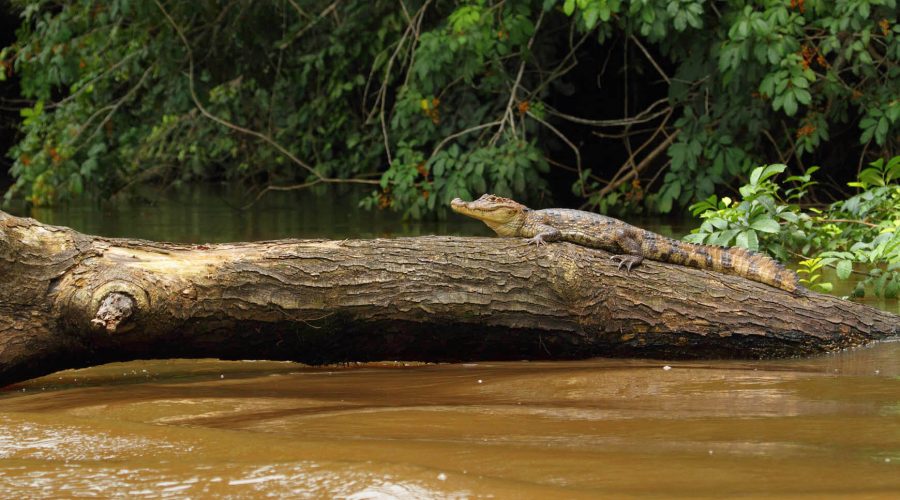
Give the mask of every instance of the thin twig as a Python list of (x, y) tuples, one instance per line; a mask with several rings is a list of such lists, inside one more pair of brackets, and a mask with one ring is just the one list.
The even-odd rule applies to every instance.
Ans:
[[(280, 77), (283, 58), (285, 51), (283, 50), (279, 50), (275, 72), (270, 93), (267, 122), (268, 125), (267, 130), (269, 134), (273, 133), (273, 119), (275, 106), (274, 106), (278, 88), (278, 84)], [(287, 25), (287, 9), (284, 9), (282, 17), (282, 36), (286, 35)]]
[(801, 157), (801, 153), (797, 151), (797, 147), (796, 143), (790, 133), (784, 120), (781, 120), (780, 122), (785, 135), (791, 147), (788, 154), (796, 159), (798, 165), (804, 175), (806, 173), (806, 169), (802, 161)]
[[(326, 18), (329, 14), (335, 10), (340, 2), (340, 0), (335, 0), (334, 2), (321, 11), (319, 15), (311, 21), (304, 27), (296, 33), (292, 35), (290, 39), (283, 42), (276, 47), (281, 51), (289, 46), (295, 41), (304, 35), (308, 31), (317, 25), (322, 19)], [(158, 0), (154, 0), (158, 2)]]
[(879, 228), (880, 226), (876, 224), (861, 220), (847, 219), (842, 219), (817, 219), (818, 222), (829, 223), (850, 223), (863, 225), (874, 228)]
[[(579, 64), (576, 55), (577, 49), (584, 43), (593, 32), (593, 30), (584, 34), (575, 44), (571, 46), (570, 50), (553, 70), (549, 72), (548, 77), (541, 82), (529, 95), (528, 100), (534, 99), (534, 96), (538, 95), (549, 85), (555, 80), (563, 76), (573, 69)], [(571, 57), (571, 63), (568, 62)]]
[[(551, 165), (562, 169), (566, 171), (574, 173), (578, 173), (578, 169), (560, 162), (550, 157), (545, 155), (544, 159), (547, 163)], [(599, 183), (607, 184), (608, 181), (597, 176), (593, 174), (590, 174), (586, 177)]]
[(410, 77), (415, 60), (416, 50), (420, 36), (425, 11), (427, 7), (431, 2), (431, 0), (427, 0), (417, 13), (418, 19), (414, 31), (415, 42), (410, 45), (409, 52), (409, 62), (407, 66), (408, 68), (404, 79), (403, 86), (404, 88), (408, 86)]
[(55, 103), (52, 102), (45, 105), (45, 109), (48, 109), (61, 106), (74, 99), (87, 89), (90, 88), (92, 84), (105, 75), (114, 71), (139, 54), (138, 52), (134, 52), (126, 56), (109, 68), (99, 73), (85, 83), (77, 90), (65, 98)]
[(871, 144), (873, 139), (871, 137), (864, 146), (863, 150), (860, 155), (858, 162), (857, 169), (857, 178), (862, 170), (862, 169), (868, 149)]
[[(580, 181), (583, 181), (583, 176), (582, 161), (579, 148), (572, 143), (567, 137), (556, 128), (544, 120), (539, 118), (529, 111), (527, 115), (549, 129), (570, 147), (576, 156), (576, 161), (577, 169)], [(584, 183), (580, 182), (582, 196), (586, 196), (586, 192), (584, 188)]]
[(671, 81), (669, 77), (665, 73), (657, 63), (637, 37), (631, 34), (630, 38), (638, 47), (667, 84), (671, 85)]
[(653, 103), (640, 113), (630, 118), (626, 118), (610, 120), (597, 120), (587, 119), (566, 114), (559, 111), (547, 105), (544, 106), (548, 113), (574, 123), (599, 127), (623, 127), (631, 125), (645, 123), (671, 112), (672, 108), (668, 105), (663, 110), (654, 112), (653, 109), (659, 105), (668, 103), (668, 98), (662, 98)]
[(121, 106), (134, 95), (139, 87), (141, 87), (146, 78), (154, 67), (152, 63), (144, 72), (138, 82), (120, 99), (113, 105), (109, 107), (110, 109), (105, 117), (97, 126), (91, 134), (82, 144), (88, 144), (111, 119)]
[(311, 18), (311, 16), (307, 13), (293, 0), (288, 0), (288, 1), (294, 8), (297, 12), (299, 17)]
[[(613, 176), (610, 183), (616, 183), (620, 175), (622, 175), (627, 171), (629, 166), (636, 168), (635, 161), (636, 157), (646, 148), (653, 143), (654, 139), (662, 132), (663, 134), (671, 116), (671, 112), (654, 131), (652, 135), (638, 147), (638, 149), (632, 152), (629, 147), (629, 156)], [(667, 136), (668, 141), (671, 137)]]
[(545, 12), (542, 10), (535, 24), (534, 31), (527, 44), (527, 48), (524, 54), (518, 70), (516, 78), (511, 89), (509, 98), (505, 110), (504, 115), (497, 131), (491, 140), (491, 144), (495, 143), (501, 136), (507, 121), (509, 121), (511, 127), (515, 129), (515, 121), (512, 109), (515, 103), (517, 92), (523, 76), (528, 56), (532, 47), (543, 19)]
[(478, 130), (493, 127), (499, 125), (501, 120), (482, 124), (468, 128), (445, 137), (433, 150), (428, 160), (429, 161), (434, 158), (443, 147), (452, 140), (456, 138)]
[(673, 160), (669, 159), (663, 164), (646, 185), (644, 186), (644, 190), (650, 192), (651, 188), (655, 182), (664, 171), (671, 165), (672, 161)]
[(677, 129), (648, 154), (644, 158), (635, 168), (623, 176), (618, 180), (607, 185), (599, 191), (600, 197), (604, 196), (637, 175), (653, 161), (654, 159), (667, 150), (668, 146), (672, 143), (679, 134), (680, 130)]
[[(628, 117), (629, 113), (628, 103), (629, 99), (628, 88), (629, 90), (628, 80), (629, 60), (628, 56), (629, 52), (628, 41), (626, 38), (624, 45), (623, 55), (624, 67), (622, 72), (623, 78), (623, 87), (624, 91), (623, 106), (623, 115)], [(628, 157), (628, 159), (623, 167), (630, 165), (634, 168), (634, 158), (636, 153), (632, 150), (631, 143), (631, 134), (626, 134), (623, 139)], [(664, 127), (671, 115), (667, 115), (660, 128)], [(625, 126), (625, 131), (628, 132), (632, 125)], [(645, 141), (645, 145), (650, 141)]]
[(595, 136), (606, 139), (621, 139), (626, 136), (634, 136), (653, 132), (659, 128), (657, 126), (639, 129), (635, 129), (629, 128), (625, 131), (617, 133), (607, 133), (594, 130), (590, 133)]
[(767, 129), (763, 128), (762, 131), (763, 135), (767, 138), (772, 145), (779, 156), (779, 162), (783, 164), (787, 162), (787, 158), (781, 150), (774, 138), (771, 134)]
[[(383, 81), (378, 93), (378, 97), (367, 119), (370, 119), (377, 109), (378, 110), (386, 156), (389, 164), (393, 163), (387, 124), (387, 116), (386, 107), (388, 87), (392, 68), (397, 58), (404, 46), (408, 38), (413, 37), (418, 41), (418, 32), (419, 26), (414, 26), (412, 22), (414, 19), (424, 17), (424, 14), (431, 0), (427, 0), (420, 8), (409, 22), (405, 31), (398, 43), (386, 66)], [(410, 45), (414, 48), (417, 44), (414, 42)]]

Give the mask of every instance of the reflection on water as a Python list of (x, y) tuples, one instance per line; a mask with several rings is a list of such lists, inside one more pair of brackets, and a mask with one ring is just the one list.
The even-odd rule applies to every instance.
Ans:
[(45, 223), (70, 227), (88, 234), (191, 243), (209, 243), (264, 240), (283, 238), (362, 238), (412, 236), (428, 234), (448, 234), (491, 235), (490, 230), (478, 221), (460, 216), (446, 216), (441, 220), (415, 221), (403, 220), (401, 213), (387, 211), (370, 211), (359, 208), (359, 202), (367, 193), (359, 189), (330, 190), (318, 195), (306, 191), (270, 193), (246, 209), (241, 209), (246, 200), (223, 191), (207, 187), (181, 191), (167, 191), (150, 203), (135, 201), (110, 205), (81, 200), (53, 208), (39, 207), (26, 210), (21, 206), (10, 207), (10, 214), (33, 217)]
[[(746, 362), (676, 362), (637, 360), (592, 360), (572, 362), (521, 362), (442, 365), (391, 363), (311, 368), (290, 363), (181, 360), (122, 363), (58, 373), (0, 390), (0, 497), (21, 496), (231, 497), (446, 498), (489, 497), (503, 498), (809, 496), (890, 497), (900, 493), (900, 342), (885, 343), (815, 358)], [(404, 224), (392, 215), (358, 212), (352, 199), (332, 203), (274, 198), (248, 212), (236, 212), (210, 194), (184, 196), (150, 207), (132, 206), (109, 212), (82, 205), (32, 214), (41, 220), (99, 234), (197, 242), (302, 237), (390, 236), (424, 234), (489, 234), (479, 223), (456, 219), (425, 224)]]

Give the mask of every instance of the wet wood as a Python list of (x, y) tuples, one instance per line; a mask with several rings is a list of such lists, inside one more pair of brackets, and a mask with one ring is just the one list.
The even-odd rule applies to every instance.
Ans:
[(125, 360), (180, 357), (291, 360), (312, 363), (377, 360), (457, 361), (482, 359), (560, 359), (599, 356), (627, 356), (689, 358), (787, 356), (834, 350), (900, 334), (899, 316), (819, 293), (801, 297), (738, 277), (648, 261), (628, 274), (618, 270), (607, 253), (564, 243), (533, 247), (515, 239), (434, 237), (363, 240), (293, 240), (196, 246), (96, 237), (0, 213), (0, 386), (62, 369)]

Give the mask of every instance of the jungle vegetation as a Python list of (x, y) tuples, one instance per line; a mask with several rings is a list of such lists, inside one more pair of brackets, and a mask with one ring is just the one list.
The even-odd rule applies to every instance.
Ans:
[(875, 264), (877, 291), (896, 294), (898, 250), (897, 170), (900, 106), (900, 34), (895, 0), (766, 0), (761, 2), (684, 0), (396, 0), (277, 0), (261, 2), (244, 0), (8, 0), (20, 23), (13, 42), (0, 50), (0, 80), (16, 83), (20, 97), (0, 105), (18, 112), (18, 136), (8, 154), (14, 183), (5, 196), (44, 206), (82, 195), (110, 198), (144, 183), (173, 184), (216, 179), (242, 188), (248, 205), (273, 190), (311, 189), (332, 183), (367, 186), (366, 208), (399, 210), (411, 218), (442, 214), (451, 199), (491, 192), (542, 206), (563, 198), (568, 205), (615, 214), (661, 214), (693, 208), (705, 221), (692, 240), (748, 246), (807, 261), (812, 280), (818, 265), (835, 265), (843, 277), (852, 263)]

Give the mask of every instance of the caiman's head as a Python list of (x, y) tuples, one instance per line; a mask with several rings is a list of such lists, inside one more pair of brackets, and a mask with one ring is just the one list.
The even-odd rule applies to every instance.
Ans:
[(525, 222), (529, 208), (510, 199), (488, 194), (485, 194), (475, 201), (467, 202), (459, 198), (454, 199), (451, 203), (451, 208), (458, 213), (481, 220), (501, 236), (517, 236), (518, 231)]

